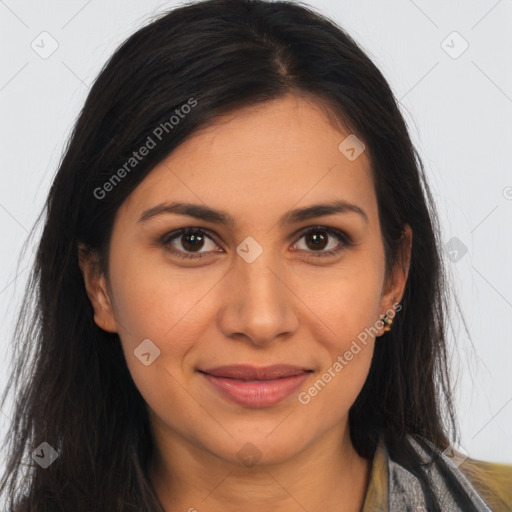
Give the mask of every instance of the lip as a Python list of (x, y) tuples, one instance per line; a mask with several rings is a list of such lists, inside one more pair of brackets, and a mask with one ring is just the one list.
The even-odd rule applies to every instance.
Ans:
[(279, 403), (293, 393), (310, 375), (313, 371), (303, 367), (287, 365), (276, 365), (260, 368), (249, 365), (233, 365), (208, 369), (199, 371), (212, 386), (219, 392), (236, 403), (248, 407), (267, 407)]

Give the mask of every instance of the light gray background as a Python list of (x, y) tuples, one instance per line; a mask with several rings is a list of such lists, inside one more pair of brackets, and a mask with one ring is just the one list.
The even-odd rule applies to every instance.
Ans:
[[(444, 244), (456, 236), (459, 252), (443, 252), (475, 347), (467, 337), (453, 303), (454, 330), (450, 337), (463, 448), (474, 458), (512, 463), (512, 387), (511, 383), (512, 341), (512, 169), (510, 164), (512, 143), (512, 0), (391, 0), (312, 0), (308, 3), (336, 21), (363, 46), (389, 81), (408, 124), (413, 140), (421, 154), (441, 216)], [(66, 141), (95, 76), (117, 46), (156, 13), (180, 4), (174, 0), (169, 2), (122, 0), (56, 1), (0, 0), (0, 131), (0, 222), (2, 237), (0, 256), (0, 313), (1, 323), (0, 354), (4, 362), (0, 386), (5, 386), (14, 320), (34, 252), (29, 250), (25, 258), (20, 258), (20, 249), (43, 204)], [(50, 50), (53, 38), (59, 44), (55, 52), (44, 60), (30, 45), (34, 44), (41, 52)], [(3, 433), (11, 413), (7, 406), (1, 415)], [(465, 52), (458, 55), (465, 45), (470, 44)]]

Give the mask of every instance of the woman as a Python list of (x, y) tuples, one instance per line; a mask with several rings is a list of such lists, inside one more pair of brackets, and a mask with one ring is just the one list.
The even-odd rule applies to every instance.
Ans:
[[(135, 33), (116, 51), (95, 82), (79, 118), (47, 200), (45, 224), (17, 338), (22, 347), (10, 387), (17, 393), (10, 457), (1, 489), (15, 512), (232, 510), (289, 512), (298, 510), (367, 511), (428, 510), (494, 511), (512, 509), (512, 468), (451, 456), (455, 425), (445, 352), (446, 295), (435, 212), (422, 167), (386, 80), (352, 39), (330, 21), (299, 4), (244, 0), (208, 0), (176, 9)], [(32, 325), (23, 324), (32, 298), (35, 314)]]

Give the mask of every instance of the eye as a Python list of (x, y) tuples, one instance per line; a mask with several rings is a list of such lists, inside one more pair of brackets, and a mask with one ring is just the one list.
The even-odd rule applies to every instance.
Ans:
[[(179, 257), (186, 258), (202, 258), (201, 254), (213, 251), (218, 252), (214, 249), (217, 245), (209, 235), (202, 228), (185, 228), (166, 234), (158, 242), (171, 252)], [(205, 245), (207, 241), (211, 242), (214, 247), (210, 248), (210, 250), (200, 251)]]
[[(158, 243), (171, 253), (181, 258), (195, 259), (202, 258), (202, 254), (214, 252), (222, 252), (222, 249), (216, 250), (217, 245), (207, 231), (201, 228), (196, 228), (188, 227), (172, 232), (168, 233), (161, 237)], [(302, 233), (298, 241), (292, 247), (293, 251), (301, 250), (307, 252), (309, 257), (318, 257), (335, 255), (345, 248), (351, 247), (353, 243), (352, 239), (345, 233), (337, 229), (323, 226), (312, 226)], [(301, 246), (300, 240), (305, 239), (305, 248)], [(208, 243), (212, 244), (208, 250)]]
[[(352, 239), (345, 233), (337, 229), (323, 226), (314, 226), (303, 232), (298, 242), (293, 246), (294, 250), (304, 250), (310, 253), (308, 256), (317, 257), (330, 256), (335, 255), (345, 248), (347, 248), (353, 245)], [(305, 239), (305, 248), (300, 246), (300, 240)]]

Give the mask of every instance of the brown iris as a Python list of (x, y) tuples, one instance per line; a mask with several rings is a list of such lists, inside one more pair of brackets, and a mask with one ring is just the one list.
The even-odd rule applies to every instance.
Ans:
[(318, 230), (307, 235), (305, 239), (307, 246), (311, 249), (324, 249), (327, 243), (328, 237), (323, 231)]
[(182, 244), (184, 248), (188, 251), (193, 251), (201, 249), (204, 243), (204, 236), (200, 233), (196, 233), (186, 233), (182, 235)]

